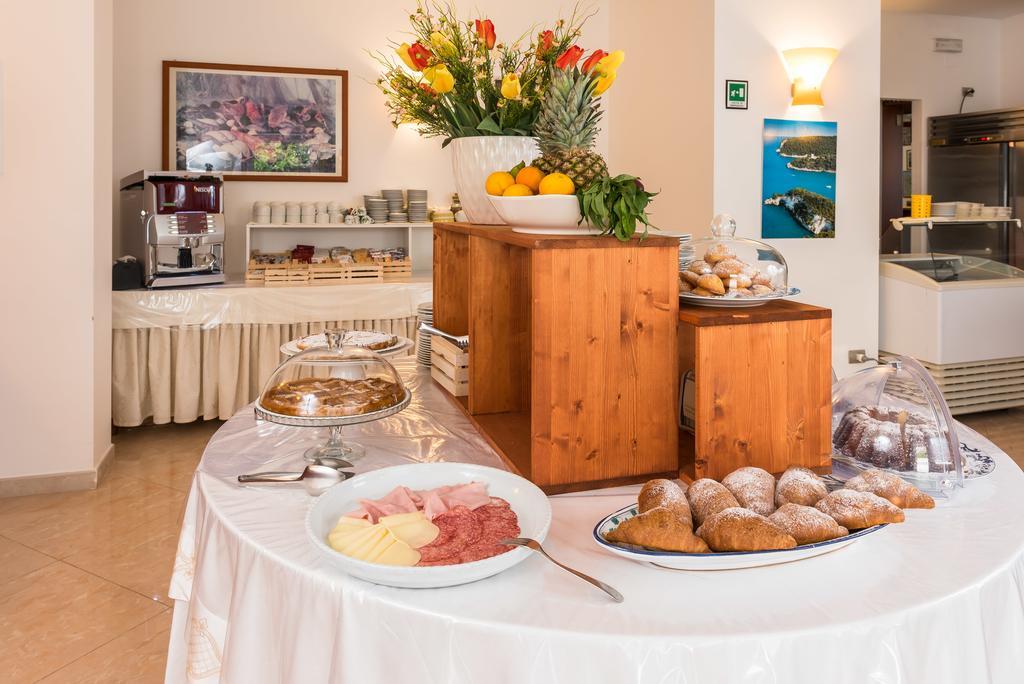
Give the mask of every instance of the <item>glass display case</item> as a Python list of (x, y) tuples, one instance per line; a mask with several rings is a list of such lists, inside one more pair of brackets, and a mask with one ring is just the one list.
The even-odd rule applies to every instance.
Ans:
[(798, 293), (788, 284), (788, 267), (782, 254), (772, 246), (756, 240), (736, 237), (736, 221), (727, 214), (716, 215), (711, 225), (712, 237), (689, 241), (680, 255), (680, 301), (707, 306), (751, 306)]
[(862, 370), (838, 382), (833, 389), (832, 408), (833, 459), (857, 470), (880, 468), (894, 472), (929, 494), (949, 497), (956, 488), (963, 486), (963, 467), (955, 425), (942, 394), (924, 367), (912, 358), (900, 356), (886, 364)]
[(896, 264), (921, 274), (938, 283), (977, 282), (1024, 278), (1024, 270), (991, 259), (975, 256), (942, 252), (928, 252), (911, 254), (883, 255), (881, 258), (884, 263)]
[(255, 405), (256, 418), (279, 424), (303, 427), (327, 427), (332, 431), (328, 443), (305, 452), (305, 459), (312, 462), (324, 457), (350, 459), (363, 455), (363, 448), (356, 444), (344, 443), (341, 438), (341, 427), (347, 425), (373, 421), (399, 412), (409, 404), (411, 396), (392, 364), (376, 353), (365, 348), (340, 344), (346, 331), (329, 329), (326, 333), (328, 347), (307, 349), (284, 361), (270, 376)]

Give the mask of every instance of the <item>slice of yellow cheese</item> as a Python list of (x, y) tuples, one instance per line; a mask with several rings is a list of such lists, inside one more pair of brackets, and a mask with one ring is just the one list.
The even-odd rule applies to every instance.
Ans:
[(401, 566), (415, 566), (420, 560), (421, 554), (407, 544), (399, 540), (396, 540), (374, 560), (375, 562), (383, 564)]
[[(393, 565), (409, 566), (416, 565), (420, 559), (420, 554), (382, 523), (372, 524), (365, 520), (343, 517), (328, 536), (328, 543), (335, 550), (358, 560)], [(424, 538), (423, 522), (432, 527), (424, 518), (419, 522), (411, 520), (400, 527), (414, 526), (404, 532), (418, 539)]]
[(432, 542), (439, 535), (439, 528), (429, 521), (421, 511), (416, 513), (402, 514), (382, 517), (378, 523), (387, 528), (397, 538), (405, 542), (412, 548), (419, 548)]

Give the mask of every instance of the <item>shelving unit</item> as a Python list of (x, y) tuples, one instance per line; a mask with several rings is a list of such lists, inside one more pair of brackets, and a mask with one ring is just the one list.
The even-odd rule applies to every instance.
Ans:
[(432, 223), (319, 224), (274, 224), (250, 222), (246, 224), (245, 245), (247, 259), (254, 249), (263, 252), (278, 252), (289, 251), (297, 244), (310, 244), (323, 249), (338, 246), (354, 248), (382, 249), (405, 246), (413, 265), (413, 275), (430, 275), (432, 268), (432, 254), (433, 244)]
[(904, 227), (918, 225), (932, 229), (934, 224), (947, 225), (961, 225), (995, 223), (1015, 223), (1018, 228), (1022, 228), (1021, 219), (1017, 218), (1003, 219), (989, 218), (949, 219), (941, 217), (917, 218), (903, 217), (890, 219), (893, 228), (898, 231), (902, 231)]

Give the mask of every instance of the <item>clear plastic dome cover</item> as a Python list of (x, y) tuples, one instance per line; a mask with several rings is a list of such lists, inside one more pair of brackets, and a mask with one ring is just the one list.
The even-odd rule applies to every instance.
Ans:
[(260, 417), (277, 422), (292, 422), (283, 419), (291, 418), (306, 419), (326, 425), (332, 422), (360, 422), (358, 418), (404, 405), (408, 400), (408, 392), (392, 364), (371, 350), (354, 346), (339, 346), (344, 331), (327, 331), (328, 346), (308, 349), (286, 360), (272, 373), (258, 399), (257, 407), (267, 414)]
[(684, 297), (737, 299), (760, 298), (766, 299), (783, 297), (788, 291), (788, 267), (782, 254), (771, 245), (752, 239), (735, 237), (737, 223), (729, 214), (718, 214), (711, 223), (712, 236), (685, 243), (681, 246), (680, 263), (680, 292)]
[(862, 370), (838, 382), (833, 388), (832, 411), (832, 438), (834, 459), (858, 469), (879, 468), (893, 471), (919, 488), (933, 494), (948, 494), (956, 487), (963, 486), (963, 468), (955, 424), (940, 390), (925, 368), (914, 359), (901, 356), (886, 364)]

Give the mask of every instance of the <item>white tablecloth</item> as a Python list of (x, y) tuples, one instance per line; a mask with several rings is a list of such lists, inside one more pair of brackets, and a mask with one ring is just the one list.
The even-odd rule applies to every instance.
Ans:
[[(979, 435), (962, 427), (961, 439), (995, 456), (996, 472), (971, 482), (951, 503), (928, 511), (908, 511), (908, 520), (834, 553), (792, 564), (738, 571), (695, 573), (660, 569), (607, 555), (590, 538), (595, 521), (633, 499), (635, 487), (552, 497), (553, 521), (546, 548), (563, 561), (612, 584), (627, 597), (621, 606), (536, 555), (497, 577), (456, 588), (408, 591), (359, 582), (328, 565), (305, 536), (304, 515), (313, 501), (298, 490), (243, 488), (232, 481), (237, 473), (299, 465), (301, 449), (324, 437), (323, 432), (256, 424), (248, 409), (231, 419), (209, 443), (189, 497), (171, 589), (175, 602), (167, 681), (284, 682), (565, 682), (852, 683), (1024, 682), (1024, 475), (1008, 457)], [(500, 462), (466, 420), (428, 380), (405, 361), (402, 371), (413, 375), (414, 404), (402, 414), (349, 432), (369, 449), (364, 469), (406, 461), (461, 460), (496, 465)]]

